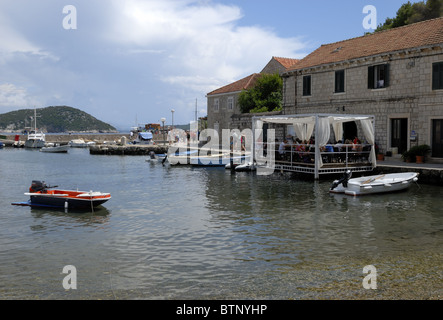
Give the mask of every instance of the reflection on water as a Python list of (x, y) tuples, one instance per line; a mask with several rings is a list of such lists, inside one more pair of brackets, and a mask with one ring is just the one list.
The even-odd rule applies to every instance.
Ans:
[[(146, 162), (144, 157), (91, 156), (86, 150), (71, 150), (59, 163), (60, 155), (5, 149), (0, 153), (0, 205), (4, 210), (0, 218), (0, 299), (28, 298), (185, 299), (232, 299), (363, 298), (435, 298), (442, 293), (442, 254), (443, 224), (441, 188), (414, 185), (406, 192), (374, 196), (352, 197), (328, 193), (330, 181), (301, 181), (277, 174), (259, 177), (249, 173), (232, 174), (221, 168), (162, 167), (161, 163)], [(11, 202), (28, 200), (23, 195), (34, 178), (68, 188), (90, 189), (112, 193), (112, 199), (92, 212), (61, 211), (10, 206)], [(362, 289), (362, 268), (369, 264), (375, 265), (382, 276), (382, 290), (369, 292)], [(78, 271), (78, 291), (63, 290), (61, 269), (66, 265), (75, 265)], [(420, 290), (406, 290), (411, 284)]]

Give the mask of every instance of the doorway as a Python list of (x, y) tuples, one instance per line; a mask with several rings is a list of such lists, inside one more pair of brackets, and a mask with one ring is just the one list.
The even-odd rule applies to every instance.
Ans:
[(355, 121), (350, 121), (352, 122), (344, 122), (343, 125), (343, 135), (344, 143), (346, 140), (350, 140), (353, 141), (356, 136), (357, 138), (358, 134), (357, 125)]
[(443, 119), (436, 119), (438, 120), (433, 120), (432, 127), (432, 157), (434, 157), (443, 158)]
[(406, 118), (394, 118), (396, 119), (391, 119), (391, 147), (395, 147), (398, 148), (398, 153), (401, 154), (406, 151), (407, 151), (408, 145), (408, 119)]

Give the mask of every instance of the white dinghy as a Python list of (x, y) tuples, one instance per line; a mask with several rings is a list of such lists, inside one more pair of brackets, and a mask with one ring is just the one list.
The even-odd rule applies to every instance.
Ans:
[(383, 193), (399, 191), (407, 189), (412, 183), (418, 181), (418, 173), (413, 172), (399, 173), (377, 175), (350, 179), (352, 173), (348, 170), (343, 177), (339, 180), (334, 181), (330, 189), (330, 193), (343, 193), (355, 196), (362, 195)]

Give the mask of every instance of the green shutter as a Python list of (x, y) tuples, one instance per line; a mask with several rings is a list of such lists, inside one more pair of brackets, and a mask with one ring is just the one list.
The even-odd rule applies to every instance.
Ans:
[(304, 76), (303, 79), (303, 96), (310, 96), (311, 94), (311, 76)]
[(368, 89), (374, 89), (374, 66), (370, 66), (369, 68), (368, 66)]
[(440, 63), (435, 63), (433, 64), (432, 81), (432, 90), (436, 90), (443, 89), (443, 62), (438, 62)]
[(344, 70), (340, 70), (335, 72), (335, 92), (338, 93), (346, 91), (344, 89), (345, 74)]
[(390, 65), (388, 64), (386, 64), (384, 69), (385, 71), (385, 80), (384, 87), (388, 87), (390, 83)]

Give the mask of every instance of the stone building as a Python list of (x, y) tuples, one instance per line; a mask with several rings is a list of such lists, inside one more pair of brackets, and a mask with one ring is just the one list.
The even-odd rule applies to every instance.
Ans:
[(223, 129), (238, 129), (251, 128), (251, 114), (241, 114), (240, 108), (238, 104), (238, 99), (239, 95), (243, 90), (247, 90), (253, 87), (261, 74), (272, 74), (285, 72), (299, 60), (290, 58), (272, 57), (272, 58), (260, 73), (255, 73), (235, 82), (222, 87), (207, 94), (208, 128), (211, 128), (217, 131), (220, 137)]
[[(358, 114), (375, 116), (375, 141), (383, 152), (395, 150), (400, 153), (415, 145), (428, 144), (432, 149), (431, 157), (435, 160), (443, 159), (443, 17), (414, 24), (338, 42), (324, 45), (305, 57), (282, 75), (284, 81), (283, 90), (283, 114)], [(360, 135), (359, 129), (354, 122), (344, 127), (344, 138), (353, 138)]]

